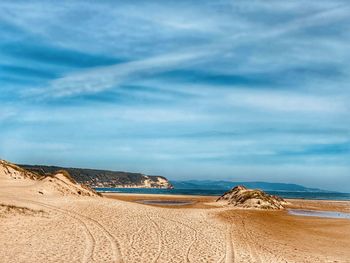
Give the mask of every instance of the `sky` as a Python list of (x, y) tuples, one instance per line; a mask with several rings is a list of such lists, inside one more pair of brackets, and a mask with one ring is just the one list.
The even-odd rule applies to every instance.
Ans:
[(15, 1), (1, 0), (0, 8), (0, 158), (18, 163), (55, 165), (130, 171), (164, 176), (176, 180), (199, 179), (298, 183), (306, 186), (350, 192), (350, 4), (348, 0), (290, 1), (219, 1), (204, 0), (200, 1), (102, 1)]

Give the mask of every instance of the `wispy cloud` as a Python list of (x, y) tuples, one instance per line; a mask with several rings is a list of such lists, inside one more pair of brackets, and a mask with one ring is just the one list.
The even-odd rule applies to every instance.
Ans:
[[(254, 35), (246, 33), (234, 37), (230, 36), (221, 37), (217, 43), (210, 43), (206, 45), (200, 45), (198, 50), (194, 50), (194, 46), (190, 44), (190, 50), (184, 50), (125, 63), (120, 65), (95, 68), (91, 70), (83, 71), (67, 75), (49, 83), (48, 91), (40, 91), (48, 96), (58, 97), (69, 96), (85, 93), (94, 93), (117, 87), (126, 81), (131, 81), (139, 78), (139, 76), (150, 74), (161, 71), (188, 66), (188, 62), (201, 58), (210, 59), (214, 56), (218, 56), (220, 53), (234, 50), (248, 43), (251, 45), (254, 43), (268, 40), (273, 42), (273, 39), (295, 31), (325, 24), (346, 18), (350, 7), (346, 5), (341, 5), (330, 10), (322, 11), (303, 18), (297, 18), (287, 23), (265, 32), (258, 32)], [(79, 61), (77, 58), (72, 57), (72, 60)], [(240, 41), (233, 41), (238, 38)], [(214, 53), (213, 50), (219, 50)], [(77, 53), (76, 57), (80, 56)]]
[(234, 93), (228, 97), (228, 101), (234, 106), (243, 106), (249, 109), (253, 108), (264, 111), (283, 112), (302, 112), (306, 113), (310, 112), (317, 113), (347, 113), (349, 109), (346, 102), (340, 98), (334, 97), (330, 99), (323, 96), (307, 95), (296, 94), (291, 92), (251, 91), (250, 92), (244, 91)]
[(194, 51), (193, 52), (169, 54), (162, 56), (153, 57), (148, 59), (123, 63), (117, 65), (95, 68), (91, 70), (87, 70), (82, 72), (74, 73), (55, 80), (50, 83), (49, 88), (43, 88), (27, 90), (24, 94), (35, 95), (43, 95), (43, 98), (48, 97), (60, 97), (76, 95), (88, 93), (96, 93), (110, 88), (117, 87), (126, 81), (132, 79), (138, 79), (139, 75), (155, 72), (166, 69), (172, 68), (181, 64), (187, 64), (191, 61), (196, 59), (202, 54)]
[[(62, 1), (58, 7), (51, 1), (5, 1), (0, 3), (0, 115), (0, 157), (21, 161), (56, 163), (116, 169), (126, 169), (175, 176), (235, 176), (239, 174), (260, 180), (271, 178), (269, 171), (278, 179), (313, 183), (315, 170), (322, 178), (322, 183), (342, 181), (350, 170), (348, 145), (350, 134), (348, 121), (350, 114), (350, 71), (348, 43), (350, 39), (348, 27), (350, 6), (346, 0), (322, 1), (202, 1), (200, 5), (192, 1)], [(58, 148), (68, 155), (53, 150)]]

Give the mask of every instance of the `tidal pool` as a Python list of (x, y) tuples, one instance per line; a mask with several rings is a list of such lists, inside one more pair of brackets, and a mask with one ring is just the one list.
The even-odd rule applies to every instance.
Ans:
[(183, 200), (137, 200), (136, 202), (144, 204), (153, 205), (163, 205), (174, 206), (179, 205), (177, 206), (185, 205), (189, 205), (194, 203), (193, 201)]
[(288, 211), (289, 214), (299, 216), (303, 216), (318, 217), (327, 218), (350, 219), (350, 213), (346, 213), (333, 211), (324, 211), (308, 210), (290, 209)]

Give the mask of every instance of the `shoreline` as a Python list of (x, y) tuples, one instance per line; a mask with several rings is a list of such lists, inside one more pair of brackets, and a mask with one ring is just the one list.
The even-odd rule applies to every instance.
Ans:
[(149, 194), (131, 193), (133, 194), (127, 193), (102, 193), (102, 196), (110, 199), (128, 202), (134, 203), (138, 203), (138, 201), (145, 200), (155, 200), (153, 199), (162, 200), (172, 200), (176, 201), (177, 200), (193, 202), (190, 204), (178, 206), (179, 205), (171, 205), (149, 204), (142, 204), (149, 206), (169, 208), (173, 209), (198, 208), (218, 208), (211, 205), (206, 204), (213, 202), (217, 199), (217, 196), (209, 196), (187, 195), (177, 195), (155, 194)]
[[(159, 189), (162, 190), (158, 192), (159, 188), (147, 188), (147, 191), (141, 188), (134, 188), (134, 191), (130, 191), (126, 188), (119, 188), (122, 190), (112, 191), (99, 191), (95, 189), (94, 190), (103, 195), (123, 194), (130, 195), (145, 195), (168, 196), (183, 196), (196, 197), (194, 196), (203, 197), (212, 197), (217, 198), (224, 194), (228, 190), (212, 190), (214, 191), (208, 190), (200, 189), (200, 191), (188, 189), (181, 189), (176, 192), (171, 191), (163, 191), (164, 189)], [(263, 190), (268, 194), (275, 195), (287, 200), (304, 200), (327, 201), (341, 201), (350, 202), (350, 193), (340, 193), (308, 192), (282, 191)]]
[[(118, 195), (122, 196), (124, 195), (126, 196), (131, 195), (135, 195), (154, 196), (175, 197), (189, 197), (194, 198), (198, 197), (199, 199), (200, 197), (217, 198), (221, 196), (222, 195), (197, 195), (177, 194), (166, 194), (146, 193), (138, 193), (114, 192), (97, 192), (100, 193), (102, 195)], [(316, 201), (323, 201), (342, 202), (350, 202), (350, 198), (349, 200), (327, 199), (316, 199), (298, 198), (284, 198), (282, 199), (289, 200), (297, 200)]]
[[(151, 193), (153, 194), (145, 193), (136, 193), (106, 192), (97, 192), (99, 193), (103, 196), (112, 196), (110, 197), (117, 196), (136, 196), (154, 197), (181, 198), (196, 198), (198, 199), (203, 198), (207, 198), (216, 199), (220, 197), (220, 195), (195, 195), (175, 194), (157, 194)], [(296, 198), (282, 198), (288, 201), (297, 201), (318, 202), (326, 202), (345, 203), (350, 203), (350, 200), (325, 199), (316, 199)]]
[[(34, 180), (24, 177), (20, 178), (15, 169), (10, 177), (7, 169), (0, 169), (0, 186), (2, 190), (0, 194), (0, 255), (3, 262), (12, 263), (24, 262), (28, 263), (47, 262), (128, 262), (132, 263), (199, 262), (217, 263), (230, 262), (349, 262), (350, 254), (350, 219), (310, 217), (292, 215), (286, 210), (264, 210), (237, 208), (216, 203), (217, 196), (120, 193), (104, 193), (102, 197), (94, 195), (81, 195), (83, 190), (60, 174), (47, 180)], [(350, 201), (289, 200), (289, 207), (327, 211), (333, 210), (348, 212), (350, 208)], [(143, 204), (136, 200), (165, 200), (165, 202)], [(177, 205), (180, 201), (191, 200), (184, 205)]]
[[(105, 198), (54, 195), (46, 196), (31, 193), (32, 186), (28, 184), (28, 190), (24, 192), (22, 184), (16, 187), (7, 187), (0, 197), (0, 203), (21, 207), (26, 207), (32, 211), (43, 211), (39, 213), (28, 214), (14, 211), (2, 218), (0, 226), (1, 238), (0, 254), (6, 263), (24, 262), (28, 263), (43, 262), (80, 262), (87, 258), (94, 258), (96, 262), (142, 262), (149, 263), (156, 262), (186, 262), (201, 262), (230, 262), (347, 262), (350, 257), (349, 245), (350, 220), (299, 216), (290, 215), (286, 210), (267, 210), (237, 209), (229, 207), (221, 207), (205, 204), (218, 198), (214, 196), (199, 196), (143, 194), (103, 194)], [(332, 206), (337, 209), (350, 209), (350, 202), (340, 201), (288, 200), (296, 206), (326, 210), (327, 207)], [(134, 201), (141, 199), (195, 200), (196, 204), (183, 206), (164, 206), (141, 204)], [(20, 199), (15, 195), (19, 191), (23, 192)]]
[[(118, 200), (135, 203), (141, 200), (180, 200), (193, 201), (194, 203), (189, 205), (173, 206), (170, 205), (148, 204), (147, 205), (159, 207), (176, 208), (219, 208), (209, 204), (212, 203), (220, 196), (181, 195), (165, 194), (154, 194), (132, 193), (101, 193), (103, 197)], [(307, 210), (328, 211), (336, 211), (341, 212), (350, 213), (350, 201), (338, 200), (325, 200), (303, 199), (294, 199), (285, 199), (289, 204), (285, 209), (303, 209)]]

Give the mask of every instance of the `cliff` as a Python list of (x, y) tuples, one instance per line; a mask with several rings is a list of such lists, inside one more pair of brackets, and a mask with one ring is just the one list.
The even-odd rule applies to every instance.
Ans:
[(82, 184), (88, 185), (89, 187), (98, 188), (108, 187), (117, 188), (163, 188), (165, 189), (174, 187), (171, 184), (165, 177), (161, 176), (156, 176), (146, 175), (139, 173), (134, 173), (117, 171), (101, 170), (94, 169), (74, 168), (68, 168), (55, 166), (33, 165), (18, 165), (21, 167), (30, 171), (34, 172), (43, 176), (54, 173), (60, 170), (64, 170), (68, 172), (73, 179)]

